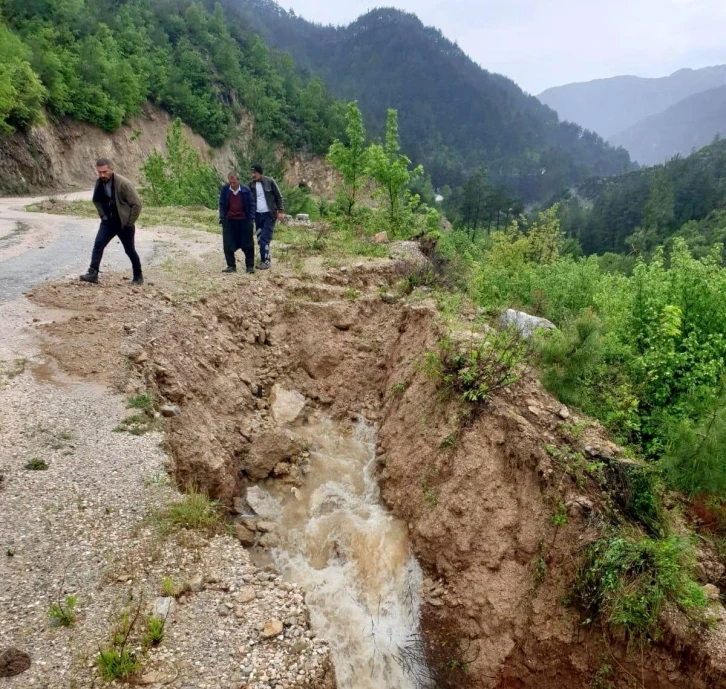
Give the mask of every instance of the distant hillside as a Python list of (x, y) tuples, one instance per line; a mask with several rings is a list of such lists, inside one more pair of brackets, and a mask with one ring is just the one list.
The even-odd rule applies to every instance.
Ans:
[(578, 197), (589, 201), (589, 208), (569, 231), (579, 238), (586, 253), (651, 251), (657, 246), (667, 244), (672, 237), (678, 235), (686, 237), (693, 247), (703, 248), (726, 237), (726, 140), (719, 140), (686, 157), (673, 159), (666, 164), (646, 168), (616, 177), (589, 180), (577, 188)]
[(540, 101), (555, 110), (561, 118), (574, 122), (597, 133), (607, 139), (617, 135), (645, 118), (660, 113), (689, 96), (726, 84), (726, 64), (697, 70), (683, 69), (667, 77), (652, 79), (629, 76), (621, 76), (581, 83), (576, 83), (549, 89), (539, 95)]
[(525, 93), (511, 79), (485, 71), (435, 28), (425, 27), (415, 15), (391, 9), (376, 9), (346, 27), (325, 27), (308, 22), (269, 0), (225, 0), (226, 6), (235, 8), (268, 42), (291, 53), (298, 64), (319, 75), (338, 98), (359, 100), (370, 133), (375, 136), (382, 134), (388, 107), (398, 109), (402, 147), (415, 162), (422, 162), (436, 185), (459, 185), (471, 171), (486, 165), (494, 182), (505, 183), (525, 199), (546, 198), (590, 175), (616, 175), (631, 168), (628, 153), (610, 148), (601, 138), (574, 125), (560, 122), (553, 111)]
[(677, 154), (686, 155), (712, 142), (715, 136), (726, 134), (726, 85), (688, 97), (661, 113), (647, 118), (610, 139), (612, 144), (626, 148), (634, 159), (645, 166), (661, 163)]

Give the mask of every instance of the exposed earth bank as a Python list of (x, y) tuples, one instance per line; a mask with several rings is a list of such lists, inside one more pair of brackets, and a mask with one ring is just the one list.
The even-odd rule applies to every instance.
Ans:
[[(544, 392), (531, 372), (515, 386), (497, 396), (470, 424), (460, 427), (458, 402), (442, 400), (419, 363), (442, 333), (436, 306), (421, 289), (406, 297), (391, 289), (422, 257), (406, 246), (407, 260), (378, 260), (338, 268), (232, 277), (216, 291), (189, 299), (154, 285), (132, 293), (124, 282), (110, 278), (99, 289), (69, 282), (35, 289), (33, 302), (74, 314), (45, 328), (45, 350), (73, 375), (112, 383), (128, 394), (152, 391), (163, 404), (177, 405), (182, 413), (168, 421), (166, 436), (178, 485), (195, 485), (236, 511), (247, 488), (269, 477), (294, 487), (304, 480), (305, 448), (297, 446), (278, 424), (270, 408), (274, 389), (295, 390), (305, 397), (305, 409), (295, 420), (304, 425), (308, 414), (320, 411), (346, 425), (361, 416), (379, 425), (378, 460), (383, 497), (395, 515), (407, 522), (412, 546), (425, 571), (423, 620), (430, 661), (441, 687), (535, 687), (539, 689), (595, 686), (605, 666), (610, 687), (700, 688), (725, 686), (724, 611), (714, 603), (712, 630), (694, 629), (671, 610), (663, 643), (635, 650), (597, 627), (585, 627), (579, 614), (564, 603), (583, 547), (594, 538), (604, 499), (595, 485), (578, 481), (546, 446), (581, 452), (616, 467), (620, 452), (594, 423), (579, 418)], [(240, 523), (237, 535), (251, 545), (261, 543), (260, 533)], [(474, 313), (456, 327), (467, 330), (475, 319)], [(570, 430), (581, 421), (587, 430), (576, 434)], [(552, 518), (564, 506), (567, 520)]]

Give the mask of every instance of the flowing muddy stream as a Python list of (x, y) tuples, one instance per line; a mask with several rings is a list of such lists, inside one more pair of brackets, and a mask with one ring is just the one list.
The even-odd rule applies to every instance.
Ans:
[(333, 421), (324, 420), (296, 430), (296, 434), (310, 448), (310, 464), (303, 487), (292, 490), (274, 483), (263, 489), (268, 495), (258, 493), (278, 515), (281, 531), (280, 547), (272, 552), (275, 563), (286, 579), (304, 586), (312, 624), (317, 634), (330, 642), (339, 689), (416, 689), (431, 685), (422, 657), (418, 629), (421, 570), (410, 550), (406, 525), (389, 514), (380, 503), (379, 490), (374, 477), (375, 461), (375, 436), (373, 428), (361, 422), (352, 434), (345, 435)]

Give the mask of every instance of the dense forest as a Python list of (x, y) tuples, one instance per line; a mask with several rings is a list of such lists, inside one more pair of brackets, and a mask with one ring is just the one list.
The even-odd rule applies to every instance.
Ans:
[(207, 7), (183, 0), (0, 0), (0, 133), (25, 128), (42, 120), (44, 107), (51, 116), (66, 116), (96, 125), (110, 131), (139, 112), (144, 102), (151, 100), (186, 122), (212, 145), (221, 145), (230, 135), (244, 110), (254, 116), (257, 136), (282, 141), (291, 147), (323, 154), (342, 130), (344, 106), (333, 98), (319, 79), (302, 77), (290, 56), (272, 51), (235, 16), (229, 17), (220, 6)]
[(665, 164), (607, 179), (593, 179), (579, 186), (567, 205), (569, 216), (565, 218), (565, 230), (570, 236), (579, 238), (585, 253), (624, 252), (648, 255), (658, 246), (669, 244), (674, 237), (681, 236), (699, 256), (716, 242), (722, 242), (726, 237), (726, 140), (717, 140), (712, 144), (684, 158), (677, 157)]
[(272, 0), (224, 0), (272, 44), (291, 53), (298, 64), (321, 77), (337, 97), (359, 101), (368, 131), (376, 138), (384, 133), (386, 108), (398, 110), (402, 148), (416, 164), (422, 163), (436, 186), (460, 187), (468, 174), (484, 166), (494, 183), (502, 184), (525, 201), (548, 198), (591, 176), (617, 174), (633, 169), (626, 150), (609, 147), (599, 136), (571, 123), (560, 122), (555, 112), (526, 94), (508, 78), (485, 71), (436, 29), (424, 26), (416, 16), (391, 9), (374, 10), (346, 27), (322, 27), (284, 10)]

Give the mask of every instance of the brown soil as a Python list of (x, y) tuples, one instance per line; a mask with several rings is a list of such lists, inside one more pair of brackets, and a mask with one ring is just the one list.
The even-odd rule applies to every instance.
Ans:
[[(409, 303), (380, 294), (380, 288), (401, 273), (400, 263), (380, 261), (325, 273), (317, 283), (289, 275), (234, 276), (224, 288), (191, 304), (182, 305), (156, 285), (137, 291), (115, 277), (99, 288), (67, 283), (35, 289), (34, 300), (69, 312), (69, 319), (46, 326), (48, 352), (72, 373), (112, 382), (129, 391), (153, 390), (162, 401), (180, 405), (182, 414), (168, 422), (168, 442), (180, 484), (194, 483), (228, 505), (259, 469), (254, 447), (281, 447), (272, 434), (268, 395), (277, 382), (303, 393), (316, 406), (341, 421), (360, 414), (380, 424), (379, 459), (383, 495), (394, 514), (408, 522), (411, 541), (430, 582), (424, 608), (424, 633), (432, 647), (442, 688), (607, 687), (593, 682), (605, 664), (614, 668), (606, 680), (613, 687), (704, 688), (726, 686), (718, 671), (724, 650), (714, 644), (711, 655), (698, 649), (699, 640), (689, 629), (660, 646), (628, 651), (623, 643), (582, 625), (578, 613), (563, 604), (581, 549), (595, 534), (600, 497), (594, 486), (576, 484), (567, 470), (544, 450), (547, 445), (582, 448), (585, 444), (608, 456), (617, 451), (595, 425), (578, 439), (562, 427), (561, 408), (531, 375), (499, 396), (445, 448), (457, 426), (457, 403), (443, 401), (416, 363), (438, 338), (437, 312), (432, 302)], [(294, 452), (282, 451), (282, 461), (271, 470), (285, 481), (299, 481)], [(557, 528), (552, 517), (559, 502), (568, 505), (567, 525)], [(352, 286), (362, 294), (350, 301)]]

